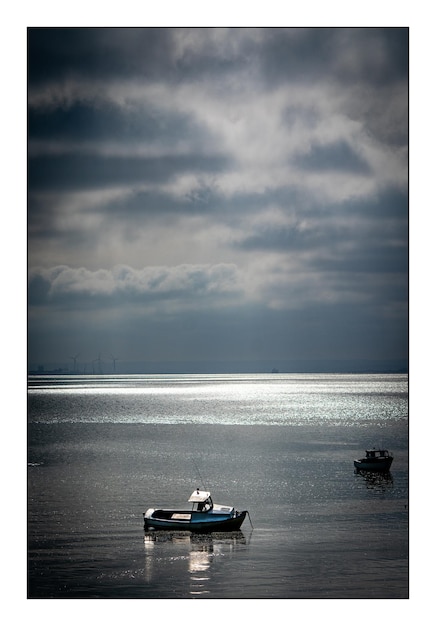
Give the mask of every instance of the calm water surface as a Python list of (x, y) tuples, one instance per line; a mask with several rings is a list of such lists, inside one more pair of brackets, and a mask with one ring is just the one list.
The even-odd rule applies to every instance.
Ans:
[[(29, 378), (28, 405), (28, 598), (194, 599), (199, 598), (408, 598), (408, 383), (406, 375), (290, 375), (37, 377)], [(215, 501), (250, 511), (240, 532), (204, 535), (143, 531), (142, 512), (149, 507), (182, 506), (196, 486), (208, 487)], [(380, 445), (391, 449), (395, 458), (388, 476), (355, 474), (352, 461), (367, 448)]]

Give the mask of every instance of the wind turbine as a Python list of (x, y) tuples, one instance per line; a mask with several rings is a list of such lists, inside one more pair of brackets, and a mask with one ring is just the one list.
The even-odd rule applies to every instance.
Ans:
[(111, 353), (111, 357), (113, 361), (113, 370), (115, 374), (116, 366), (116, 361), (120, 359), (118, 357), (114, 357)]
[(73, 372), (76, 372), (76, 363), (77, 357), (81, 354), (79, 353), (78, 353), (74, 356), (70, 356), (69, 358), (73, 360), (74, 365), (73, 369)]
[[(94, 359), (92, 363), (94, 364), (96, 361), (98, 364), (98, 373), (101, 374), (102, 374), (101, 359), (101, 353), (100, 351), (98, 358)], [(93, 368), (93, 372), (94, 374), (94, 370)]]

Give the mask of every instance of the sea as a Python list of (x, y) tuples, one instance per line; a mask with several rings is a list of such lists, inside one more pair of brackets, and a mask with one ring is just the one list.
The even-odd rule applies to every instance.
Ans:
[[(186, 375), (40, 375), (28, 377), (27, 478), (27, 599), (185, 600), (352, 599), (409, 599), (409, 431), (408, 374), (270, 374)], [(144, 530), (142, 513), (149, 508), (185, 507), (192, 491), (198, 487), (210, 491), (214, 502), (249, 512), (239, 532), (201, 534)], [(363, 456), (366, 448), (385, 447), (395, 456), (389, 474), (357, 473), (352, 460)]]

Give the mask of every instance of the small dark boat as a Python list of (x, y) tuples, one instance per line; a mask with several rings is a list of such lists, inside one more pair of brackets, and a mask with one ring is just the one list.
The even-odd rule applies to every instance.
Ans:
[(357, 470), (376, 472), (387, 472), (390, 468), (393, 460), (393, 456), (389, 454), (388, 450), (384, 449), (375, 449), (366, 450), (366, 456), (360, 459), (354, 460), (354, 465)]
[(194, 532), (223, 532), (239, 530), (248, 512), (248, 511), (239, 512), (234, 507), (216, 504), (213, 503), (210, 492), (198, 490), (193, 492), (188, 501), (192, 506), (191, 510), (168, 509), (148, 509), (143, 515), (145, 529), (164, 530), (186, 530)]

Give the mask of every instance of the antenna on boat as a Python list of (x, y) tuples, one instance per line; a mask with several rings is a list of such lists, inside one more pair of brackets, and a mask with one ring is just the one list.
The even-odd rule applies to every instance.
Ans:
[(195, 459), (193, 459), (193, 462), (197, 472), (198, 472), (199, 477), (204, 490), (206, 490), (205, 483), (198, 467), (196, 461), (195, 463)]

